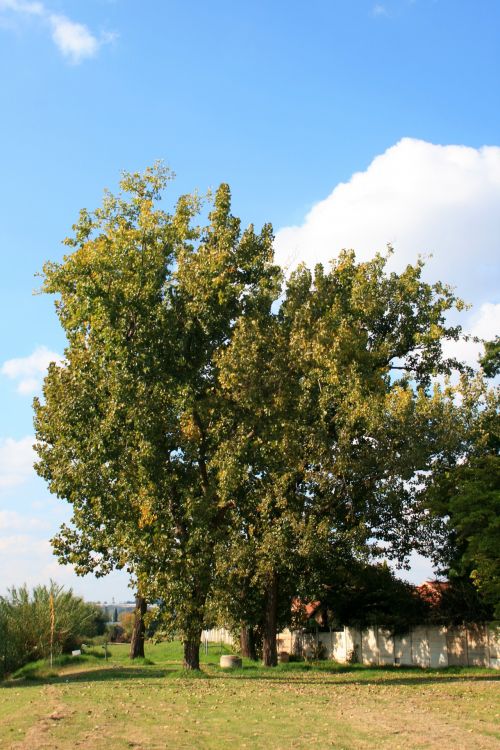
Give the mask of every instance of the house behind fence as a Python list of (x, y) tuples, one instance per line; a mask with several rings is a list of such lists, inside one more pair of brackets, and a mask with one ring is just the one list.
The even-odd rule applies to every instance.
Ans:
[[(322, 645), (325, 657), (343, 663), (351, 661), (369, 665), (393, 665), (427, 667), (468, 666), (478, 666), (500, 668), (500, 628), (489, 625), (470, 625), (466, 627), (424, 626), (415, 627), (403, 635), (393, 635), (382, 628), (371, 627), (362, 631), (352, 627), (344, 627), (343, 631), (320, 632), (316, 634), (286, 630), (277, 635), (278, 651), (285, 651), (300, 657), (308, 657)], [(201, 639), (233, 645), (231, 633), (224, 629), (205, 630)]]

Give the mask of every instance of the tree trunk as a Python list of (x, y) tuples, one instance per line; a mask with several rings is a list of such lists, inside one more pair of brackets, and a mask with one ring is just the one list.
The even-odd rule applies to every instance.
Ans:
[(196, 637), (188, 639), (183, 641), (184, 653), (184, 657), (183, 668), (189, 670), (199, 670), (199, 657), (201, 630)]
[(256, 661), (257, 659), (256, 651), (255, 636), (253, 628), (243, 624), (240, 631), (240, 648), (242, 656)]
[(264, 666), (277, 666), (277, 647), (276, 643), (277, 625), (278, 591), (278, 576), (274, 571), (269, 580), (265, 601), (265, 609), (263, 631), (263, 662)]
[(130, 659), (134, 659), (140, 657), (144, 658), (144, 643), (145, 629), (144, 616), (147, 610), (147, 604), (145, 599), (139, 594), (137, 594), (135, 602), (135, 616), (130, 648)]

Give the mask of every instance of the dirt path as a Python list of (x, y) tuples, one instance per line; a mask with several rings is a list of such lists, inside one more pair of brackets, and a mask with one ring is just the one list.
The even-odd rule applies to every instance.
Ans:
[(64, 721), (71, 717), (74, 712), (68, 708), (69, 707), (60, 701), (60, 692), (56, 686), (49, 685), (44, 688), (41, 706), (37, 706), (39, 711), (42, 705), (44, 713), (36, 718), (33, 724), (28, 730), (23, 739), (18, 741), (14, 741), (11, 745), (12, 750), (53, 750), (55, 746), (51, 734), (54, 727), (57, 723)]

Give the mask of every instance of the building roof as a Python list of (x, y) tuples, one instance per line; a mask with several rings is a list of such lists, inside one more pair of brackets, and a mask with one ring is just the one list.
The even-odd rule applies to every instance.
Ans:
[(424, 582), (415, 588), (420, 598), (432, 607), (436, 607), (440, 605), (443, 594), (449, 587), (449, 581), (430, 580)]

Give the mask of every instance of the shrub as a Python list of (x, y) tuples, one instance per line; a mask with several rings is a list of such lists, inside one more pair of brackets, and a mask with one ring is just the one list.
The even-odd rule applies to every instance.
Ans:
[[(71, 590), (65, 591), (62, 587), (51, 581), (50, 586), (37, 586), (30, 592), (26, 586), (9, 589), (7, 597), (0, 597), (0, 669), (4, 675), (13, 671), (33, 660), (47, 658), (51, 652), (54, 656), (78, 648), (84, 639), (98, 635), (103, 630), (103, 617), (100, 608), (75, 596)], [(51, 596), (53, 603), (54, 626), (52, 638), (51, 613)]]
[(122, 627), (118, 624), (114, 623), (108, 623), (107, 628), (106, 636), (107, 636), (106, 640), (113, 643), (118, 643), (125, 642), (124, 632)]

